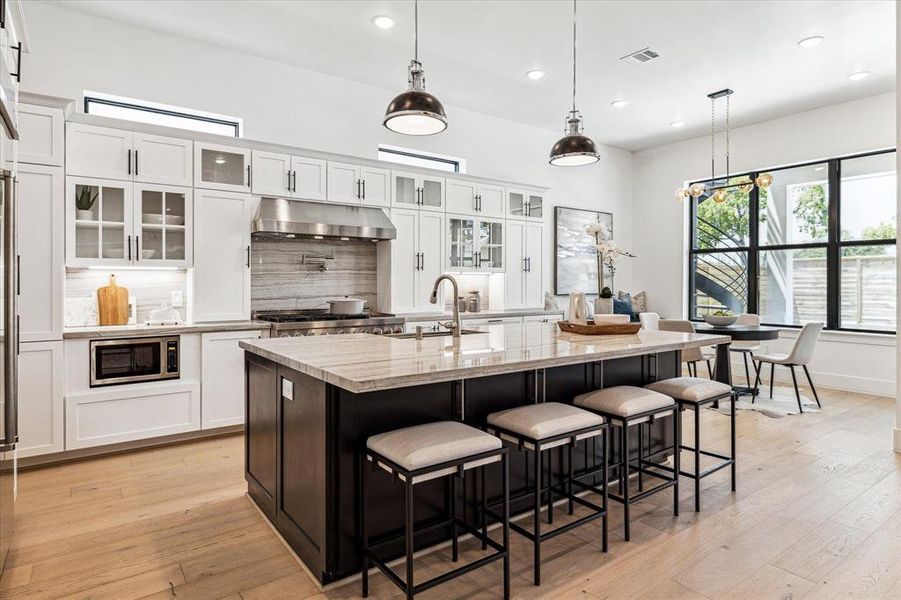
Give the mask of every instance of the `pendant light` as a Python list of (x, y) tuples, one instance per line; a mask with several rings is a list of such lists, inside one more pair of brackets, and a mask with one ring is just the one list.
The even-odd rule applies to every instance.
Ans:
[(572, 109), (566, 118), (565, 135), (555, 143), (550, 153), (550, 164), (556, 166), (578, 166), (590, 164), (598, 161), (600, 157), (595, 142), (583, 134), (582, 117), (576, 106), (576, 0), (573, 0), (573, 70)]
[(734, 92), (729, 88), (708, 94), (711, 104), (711, 174), (710, 178), (711, 184), (716, 178), (715, 158), (716, 152), (715, 140), (716, 110), (716, 101), (721, 98), (725, 98), (726, 107), (725, 124), (725, 158), (726, 172), (723, 185), (710, 187), (702, 183), (694, 183), (688, 189), (683, 188), (677, 189), (675, 193), (676, 199), (681, 201), (690, 197), (697, 198), (707, 193), (717, 204), (725, 202), (729, 190), (736, 188), (743, 194), (751, 193), (755, 185), (762, 190), (769, 188), (773, 181), (773, 175), (766, 173), (762, 173), (755, 178), (754, 182), (746, 181), (730, 184), (730, 154), (731, 150), (730, 137), (730, 97)]
[(395, 97), (389, 104), (382, 124), (390, 130), (401, 134), (418, 136), (433, 135), (444, 131), (447, 127), (447, 118), (442, 103), (434, 96), (425, 91), (425, 76), (421, 64), (418, 60), (418, 0), (414, 0), (414, 56), (408, 69), (408, 90)]

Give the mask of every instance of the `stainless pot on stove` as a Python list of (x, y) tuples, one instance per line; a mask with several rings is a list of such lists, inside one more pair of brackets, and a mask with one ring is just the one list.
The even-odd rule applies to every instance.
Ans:
[(358, 315), (364, 312), (363, 311), (365, 301), (361, 299), (346, 297), (339, 299), (328, 300), (329, 308), (329, 313), (336, 315)]

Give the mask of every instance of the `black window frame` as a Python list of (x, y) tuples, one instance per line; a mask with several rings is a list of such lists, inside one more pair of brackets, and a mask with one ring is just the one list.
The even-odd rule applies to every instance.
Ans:
[(85, 114), (90, 114), (90, 106), (92, 103), (131, 109), (144, 112), (173, 116), (186, 119), (223, 125), (233, 128), (235, 138), (241, 138), (241, 122), (190, 113), (144, 105), (136, 103), (93, 96), (85, 95), (83, 108)]
[[(825, 248), (827, 263), (826, 310), (825, 330), (895, 335), (897, 331), (891, 330), (841, 327), (841, 255), (844, 248), (849, 247), (898, 245), (897, 239), (857, 240), (841, 240), (841, 166), (843, 161), (897, 152), (895, 148), (887, 148), (868, 152), (805, 162), (771, 168), (731, 174), (730, 179), (747, 177), (753, 182), (759, 174), (816, 165), (826, 165), (828, 181), (828, 217), (827, 238), (826, 242), (810, 242), (783, 244), (760, 244), (759, 233), (759, 191), (756, 185), (749, 194), (749, 221), (748, 244), (744, 246), (705, 249), (697, 248), (697, 199), (689, 197), (689, 204), (688, 301), (689, 320), (699, 322), (703, 320), (696, 316), (694, 264), (697, 256), (721, 253), (747, 252), (747, 312), (757, 314), (759, 307), (759, 267), (760, 253), (769, 251)], [(801, 325), (765, 322), (763, 324), (789, 329), (800, 329)], [(689, 182), (707, 184), (712, 180), (708, 178)], [(719, 182), (723, 179), (719, 177), (713, 180)]]
[(378, 147), (378, 153), (384, 153), (410, 157), (433, 162), (452, 165), (454, 169), (453, 173), (460, 173), (461, 165), (461, 160), (457, 160), (450, 158), (419, 153), (414, 151), (407, 150), (403, 150), (393, 147), (384, 146), (380, 144)]

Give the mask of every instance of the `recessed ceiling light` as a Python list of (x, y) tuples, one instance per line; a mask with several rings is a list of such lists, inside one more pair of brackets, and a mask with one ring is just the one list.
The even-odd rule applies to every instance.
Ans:
[(378, 15), (372, 18), (372, 22), (377, 28), (382, 29), (390, 29), (396, 25), (396, 20), (392, 17), (385, 15)]
[(858, 72), (851, 73), (848, 77), (849, 80), (854, 81), (858, 81), (864, 79), (869, 76), (870, 72), (868, 71), (856, 71)]
[(671, 128), (677, 128), (675, 129), (681, 128), (685, 125), (685, 121), (675, 121), (670, 123)]
[(610, 104), (613, 108), (622, 108), (628, 105), (629, 103), (628, 101), (619, 99), (617, 100), (611, 101)]
[(815, 47), (819, 45), (823, 42), (824, 38), (823, 36), (812, 36), (800, 40), (797, 42), (800, 47), (807, 48), (811, 48)]
[(538, 80), (544, 77), (545, 72), (539, 69), (534, 69), (527, 71), (526, 76), (530, 79), (534, 80)]

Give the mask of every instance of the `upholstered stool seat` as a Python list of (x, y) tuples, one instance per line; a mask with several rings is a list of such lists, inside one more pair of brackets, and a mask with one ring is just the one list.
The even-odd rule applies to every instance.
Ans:
[[(694, 454), (694, 472), (681, 471), (678, 465), (672, 468), (661, 464), (660, 468), (693, 479), (695, 496), (695, 510), (700, 512), (700, 480), (726, 467), (731, 467), (731, 477), (732, 491), (736, 491), (736, 433), (735, 420), (736, 410), (735, 403), (737, 394), (730, 385), (717, 381), (692, 377), (676, 377), (648, 384), (646, 389), (670, 396), (674, 399), (680, 410), (694, 410), (694, 447), (679, 443), (680, 450), (688, 450)], [(731, 399), (730, 424), (730, 443), (731, 451), (729, 456), (701, 449), (700, 436), (700, 410), (705, 406), (727, 398)], [(721, 460), (717, 464), (705, 470), (701, 470), (700, 459), (702, 455)]]
[[(630, 541), (630, 505), (648, 496), (672, 487), (674, 496), (673, 512), (678, 516), (678, 477), (680, 434), (677, 404), (672, 397), (647, 388), (623, 385), (593, 391), (574, 397), (574, 405), (595, 412), (607, 419), (610, 424), (619, 428), (619, 460), (610, 466), (619, 466), (619, 494), (609, 494), (610, 498), (623, 504), (625, 541)], [(656, 469), (657, 463), (646, 459), (645, 440), (645, 428), (659, 417), (673, 417), (674, 458), (676, 467), (676, 474), (662, 473)], [(637, 426), (638, 439), (637, 468), (640, 493), (631, 495), (629, 487), (631, 463), (635, 460), (631, 455), (632, 444), (629, 439), (629, 431), (632, 426)], [(648, 490), (644, 489), (644, 474), (658, 479), (662, 482)], [(578, 481), (580, 487), (591, 487)]]
[(466, 424), (450, 421), (443, 421), (399, 429), (370, 437), (367, 441), (367, 447), (407, 470), (412, 471), (502, 448), (502, 442), (494, 436)]
[[(490, 414), (487, 420), (489, 429), (496, 428), (517, 434), (526, 438), (540, 441), (552, 437), (584, 429), (603, 425), (605, 421), (603, 417), (570, 405), (554, 402), (546, 402), (523, 406)], [(559, 439), (555, 445), (567, 444), (569, 439)], [(544, 449), (554, 446), (543, 445)], [(595, 431), (590, 433), (598, 435)]]
[(727, 384), (713, 380), (691, 377), (676, 377), (647, 385), (644, 389), (668, 396), (677, 401), (690, 402), (702, 402), (716, 397), (723, 398), (732, 392), (732, 388)]
[(671, 408), (674, 403), (673, 398), (650, 389), (631, 386), (615, 386), (578, 395), (573, 401), (576, 406), (606, 414), (622, 417), (629, 417), (640, 413)]
[[(443, 421), (408, 427), (371, 436), (362, 450), (359, 478), (360, 499), (359, 508), (360, 542), (363, 558), (361, 584), (362, 597), (367, 597), (369, 589), (369, 567), (372, 562), (411, 599), (417, 593), (496, 561), (502, 560), (503, 598), (510, 599), (509, 552), (509, 483), (508, 450), (498, 438), (481, 430), (459, 422)], [(458, 562), (458, 530), (462, 530), (481, 540), (483, 551), (490, 546), (494, 552), (429, 580), (416, 584), (414, 580), (414, 538), (416, 534), (414, 488), (418, 483), (445, 477), (448, 484), (447, 505), (447, 518), (420, 530), (449, 527), (451, 532), (452, 562)], [(492, 539), (483, 523), (481, 530), (474, 528), (465, 520), (458, 518), (456, 480), (463, 480), (464, 470), (480, 468), (482, 477), (481, 495), (483, 504), (486, 500), (485, 470), (497, 462), (501, 462), (500, 477), (502, 484), (500, 523), (502, 527), (502, 539), (500, 543)], [(404, 489), (404, 529), (401, 535), (373, 542), (367, 533), (368, 473), (370, 465), (374, 471), (387, 471), (395, 482), (402, 482)], [(402, 538), (405, 547), (406, 577), (402, 580), (386, 562), (395, 557), (381, 549), (387, 547), (395, 548)], [(434, 500), (429, 498), (430, 511), (434, 509)]]
[[(602, 519), (602, 551), (607, 552), (607, 510), (606, 469), (607, 457), (606, 420), (601, 416), (574, 406), (555, 402), (539, 402), (488, 414), (486, 429), (503, 440), (516, 445), (519, 450), (532, 452), (533, 516), (533, 527), (529, 530), (516, 523), (510, 523), (510, 528), (533, 542), (533, 580), (535, 585), (541, 585), (541, 543), (549, 538), (597, 519)], [(579, 441), (600, 437), (603, 444), (604, 486), (598, 493), (603, 497), (599, 506), (573, 493), (573, 451)], [(572, 520), (549, 531), (541, 532), (542, 496), (547, 493), (547, 523), (553, 524), (554, 496), (568, 500), (569, 514), (573, 516), (575, 503), (590, 509), (588, 514)], [(548, 455), (547, 472), (543, 474), (544, 452), (558, 448), (560, 465), (567, 470), (559, 478), (563, 483), (555, 486), (552, 470), (553, 459)], [(487, 504), (482, 507), (482, 515), (499, 516)], [(486, 528), (483, 516), (482, 528)]]

